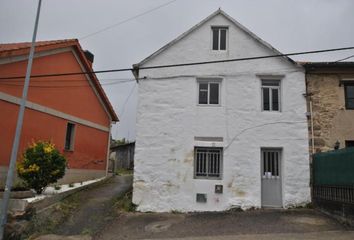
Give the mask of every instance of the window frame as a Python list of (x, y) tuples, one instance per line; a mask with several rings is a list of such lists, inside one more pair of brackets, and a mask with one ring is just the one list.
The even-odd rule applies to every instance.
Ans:
[[(74, 146), (76, 131), (76, 127), (77, 127), (75, 123), (71, 122), (67, 122), (66, 127), (65, 137), (64, 144), (64, 151), (74, 151)], [(74, 126), (72, 128), (70, 139), (70, 145), (68, 149), (67, 147), (67, 141), (68, 129), (69, 125), (70, 125)]]
[[(281, 147), (261, 147), (260, 149), (261, 157), (260, 155), (261, 163), (261, 178), (263, 179), (269, 177), (275, 179), (280, 179), (282, 182), (283, 170), (283, 148)], [(271, 160), (267, 158), (267, 162), (265, 165), (264, 163), (266, 159), (264, 157), (264, 153), (275, 153), (279, 154), (277, 156), (278, 162), (276, 161), (271, 161)], [(275, 166), (272, 164), (276, 163), (276, 167), (274, 167), (274, 171), (278, 174), (269, 176), (265, 175), (266, 169), (270, 170), (269, 169), (269, 167), (268, 163), (270, 163), (270, 166)], [(272, 174), (273, 173), (273, 169), (271, 169)]]
[[(281, 79), (275, 78), (277, 79), (267, 78), (261, 78), (261, 111), (264, 112), (281, 112), (282, 110), (282, 98), (281, 83)], [(272, 91), (273, 89), (277, 89), (278, 91), (278, 110), (273, 110), (273, 103), (272, 99), (273, 95)], [(269, 110), (265, 110), (264, 107), (264, 94), (263, 90), (264, 88), (268, 88), (269, 90)], [(278, 86), (263, 86), (263, 82), (267, 82), (265, 81), (274, 82), (278, 82)]]
[[(223, 147), (211, 147), (199, 146), (195, 146), (194, 149), (194, 160), (193, 158), (194, 164), (194, 170), (193, 168), (194, 179), (215, 180), (222, 180), (223, 174), (223, 159), (224, 151)], [(220, 161), (219, 166), (219, 176), (215, 177), (216, 176), (209, 176), (208, 168), (209, 164), (209, 159), (207, 156), (206, 173), (208, 175), (204, 176), (197, 176), (197, 151), (198, 149), (211, 150), (220, 150), (220, 154), (219, 157)]]
[[(345, 140), (345, 148), (354, 148), (354, 140)], [(353, 144), (353, 146), (349, 146), (352, 145)]]
[[(350, 86), (354, 88), (354, 81), (352, 82), (345, 82), (344, 85), (344, 93), (345, 109), (348, 110), (354, 110), (354, 105), (353, 107), (349, 107), (348, 104), (348, 99), (349, 99), (347, 91), (347, 87)], [(354, 100), (354, 98), (349, 98), (352, 99)]]
[[(197, 80), (197, 106), (221, 106), (221, 95), (222, 79), (218, 78), (200, 78), (198, 79)], [(218, 103), (216, 104), (211, 104), (210, 101), (210, 84), (218, 84)], [(208, 85), (207, 94), (207, 103), (201, 103), (199, 102), (200, 96), (200, 84), (206, 84)]]
[[(227, 52), (229, 47), (229, 40), (228, 42), (229, 36), (229, 26), (221, 25), (223, 26), (211, 26), (211, 46), (210, 46), (212, 51), (215, 52)], [(221, 43), (221, 30), (226, 30), (225, 41), (225, 49), (220, 49)], [(218, 30), (218, 49), (213, 49), (214, 43), (214, 34), (213, 30), (216, 29)]]

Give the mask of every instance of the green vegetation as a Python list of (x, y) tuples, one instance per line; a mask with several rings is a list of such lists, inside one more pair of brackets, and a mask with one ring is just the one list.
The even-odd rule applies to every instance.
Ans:
[(114, 207), (119, 211), (130, 212), (134, 212), (136, 209), (136, 205), (132, 203), (132, 189), (131, 189), (123, 195), (117, 198), (115, 201)]
[(115, 145), (124, 145), (130, 143), (129, 141), (124, 138), (122, 139), (112, 140), (112, 144)]
[(116, 175), (122, 176), (127, 175), (131, 175), (133, 174), (133, 170), (129, 169), (119, 168), (118, 170), (117, 168)]
[(51, 142), (39, 141), (37, 142), (33, 142), (25, 151), (22, 156), (22, 162), (18, 163), (17, 167), (17, 171), (18, 175), (26, 184), (30, 188), (34, 189), (38, 194), (42, 193), (46, 186), (52, 183), (54, 183), (65, 175), (66, 161), (65, 157), (62, 155), (60, 153)]
[(27, 233), (24, 237), (24, 239), (36, 239), (37, 236), (54, 233), (59, 225), (68, 220), (71, 214), (79, 207), (80, 199), (78, 195), (75, 194), (68, 197), (57, 204), (51, 207), (47, 212), (45, 216), (39, 216), (35, 215), (31, 220), (30, 225), (27, 231)]

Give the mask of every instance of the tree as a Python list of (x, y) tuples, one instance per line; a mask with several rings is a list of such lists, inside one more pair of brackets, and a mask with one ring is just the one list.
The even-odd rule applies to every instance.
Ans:
[(51, 142), (41, 141), (33, 142), (25, 151), (22, 156), (22, 162), (18, 163), (17, 168), (17, 172), (19, 177), (31, 188), (35, 190), (38, 194), (42, 193), (46, 186), (52, 183), (54, 183), (65, 175), (66, 164), (66, 160), (64, 156), (59, 152)]

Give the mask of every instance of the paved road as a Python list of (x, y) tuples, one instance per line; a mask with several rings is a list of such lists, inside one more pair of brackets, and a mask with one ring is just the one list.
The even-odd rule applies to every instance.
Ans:
[(354, 232), (330, 218), (314, 210), (308, 209), (297, 209), (295, 210), (260, 210), (241, 212), (205, 213), (181, 214), (131, 213), (127, 214), (123, 214), (110, 223), (111, 224), (93, 237), (97, 240), (148, 239), (198, 240), (205, 239), (210, 240), (214, 239), (219, 240), (244, 239), (248, 240), (255, 239), (320, 239), (354, 239)]
[(114, 176), (106, 182), (93, 188), (76, 193), (80, 200), (80, 206), (77, 211), (74, 212), (67, 221), (56, 229), (55, 234), (62, 235), (74, 235), (86, 233), (87, 234), (93, 234), (98, 231), (115, 217), (113, 209), (114, 199), (132, 187), (132, 176)]
[(343, 240), (350, 240), (354, 239), (354, 232), (350, 231), (344, 231), (346, 232), (340, 231), (325, 231), (323, 232), (301, 233), (266, 234), (255, 234), (237, 235), (223, 236), (203, 237), (181, 238), (170, 238), (167, 240), (286, 240)]
[(80, 206), (65, 223), (58, 227), (54, 233), (59, 235), (43, 236), (37, 239), (46, 240), (92, 240), (153, 239), (186, 240), (222, 240), (241, 239), (250, 240), (311, 239), (327, 240), (332, 239), (345, 240), (354, 239), (354, 231), (317, 211), (309, 209), (279, 210), (257, 210), (241, 212), (197, 213), (184, 214), (166, 213), (127, 213), (117, 212), (113, 205), (116, 197), (131, 188), (132, 176), (115, 177), (103, 184), (81, 192), (77, 193), (80, 200)]

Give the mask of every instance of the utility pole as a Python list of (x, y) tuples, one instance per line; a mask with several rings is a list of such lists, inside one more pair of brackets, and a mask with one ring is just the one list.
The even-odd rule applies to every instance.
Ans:
[(23, 122), (24, 115), (30, 79), (32, 65), (34, 54), (36, 37), (37, 33), (40, 12), (41, 4), (41, 0), (39, 0), (38, 3), (37, 11), (34, 29), (30, 51), (26, 74), (20, 106), (17, 122), (14, 140), (11, 155), (6, 182), (5, 189), (2, 201), (2, 211), (0, 217), (0, 240), (4, 240), (4, 234), (5, 226), (7, 222), (7, 214), (9, 201), (11, 190), (13, 184), (14, 172), (16, 163), (19, 144), (20, 138)]

